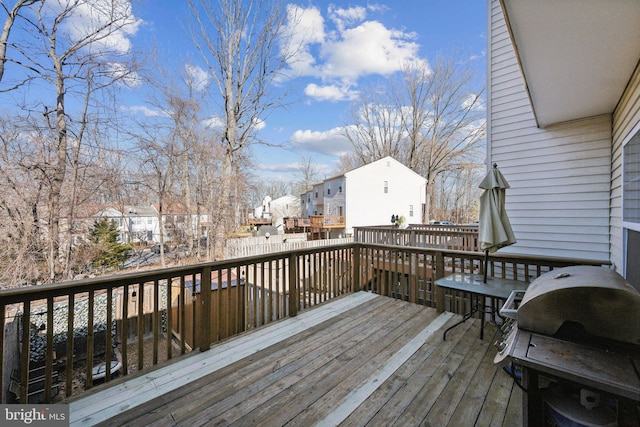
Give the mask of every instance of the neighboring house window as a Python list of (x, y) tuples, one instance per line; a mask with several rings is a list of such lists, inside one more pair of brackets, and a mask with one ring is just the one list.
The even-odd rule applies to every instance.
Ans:
[(314, 215), (318, 215), (318, 213), (316, 209), (314, 212)]
[(385, 194), (388, 193), (388, 181), (384, 181), (384, 192)]
[(413, 215), (413, 205), (410, 205), (409, 208), (409, 216), (412, 217), (413, 217), (414, 213)]
[(311, 198), (309, 194), (308, 199), (309, 204), (310, 202), (310, 198)]
[(331, 190), (329, 187), (327, 190), (327, 195), (330, 195), (331, 194)]
[(339, 186), (339, 191), (337, 192), (342, 193), (342, 186)]
[(318, 198), (318, 193), (316, 190), (315, 194), (315, 198)]
[(343, 210), (342, 206), (338, 206), (338, 216), (343, 216)]

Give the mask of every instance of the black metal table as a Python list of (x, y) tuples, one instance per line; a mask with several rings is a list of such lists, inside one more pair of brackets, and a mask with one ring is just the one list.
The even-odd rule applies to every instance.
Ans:
[(525, 291), (528, 286), (527, 282), (514, 280), (491, 277), (487, 277), (487, 283), (483, 283), (483, 275), (466, 273), (454, 273), (441, 279), (435, 280), (436, 287), (442, 289), (436, 291), (443, 297), (439, 299), (438, 310), (443, 311), (444, 298), (443, 294), (445, 289), (453, 290), (462, 292), (476, 298), (476, 302), (469, 313), (464, 314), (463, 319), (445, 330), (442, 338), (446, 341), (446, 335), (448, 331), (463, 323), (470, 318), (477, 312), (482, 312), (481, 321), (480, 339), (483, 339), (486, 309), (486, 298), (491, 298), (491, 309), (490, 313), (494, 316), (498, 309), (496, 300), (506, 300), (510, 295), (512, 291)]

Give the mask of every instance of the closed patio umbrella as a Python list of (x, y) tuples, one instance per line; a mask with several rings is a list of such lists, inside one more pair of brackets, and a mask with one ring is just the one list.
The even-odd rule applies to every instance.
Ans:
[(516, 243), (516, 240), (505, 209), (506, 189), (511, 187), (497, 167), (494, 163), (492, 168), (482, 181), (479, 186), (484, 191), (480, 198), (479, 231), (479, 239), (481, 250), (485, 252), (484, 283), (487, 283), (488, 257), (489, 252), (492, 253), (503, 247)]

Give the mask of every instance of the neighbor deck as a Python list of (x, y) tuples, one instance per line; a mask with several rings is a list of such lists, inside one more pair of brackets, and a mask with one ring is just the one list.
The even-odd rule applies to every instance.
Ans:
[(444, 342), (441, 331), (458, 320), (460, 316), (365, 292), (357, 292), (302, 312), (298, 315), (214, 345), (209, 351), (197, 353), (138, 377), (98, 387), (88, 395), (70, 403), (71, 425), (94, 425), (133, 426), (262, 425), (266, 426), (353, 425), (516, 426), (522, 423), (522, 395), (511, 379), (493, 364), (495, 328), (488, 327), (485, 339), (479, 340), (479, 319), (471, 320), (450, 332)]

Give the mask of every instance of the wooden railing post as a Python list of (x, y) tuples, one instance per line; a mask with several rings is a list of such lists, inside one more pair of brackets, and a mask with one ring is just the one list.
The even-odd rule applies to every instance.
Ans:
[(360, 266), (361, 262), (360, 257), (361, 253), (359, 245), (354, 245), (352, 254), (353, 258), (353, 268), (352, 272), (353, 286), (353, 292), (357, 292), (361, 290), (361, 277)]
[(435, 266), (433, 285), (433, 291), (436, 295), (436, 307), (438, 312), (444, 312), (444, 290), (440, 289), (435, 285), (435, 281), (443, 277), (444, 277), (445, 265), (444, 259), (444, 255), (442, 251), (436, 251), (434, 257), (434, 262)]
[[(200, 284), (201, 288), (200, 296), (201, 302), (199, 318), (200, 327), (197, 329), (200, 331), (198, 348), (199, 347), (201, 351), (209, 350), (212, 342), (211, 333), (211, 301), (212, 297), (211, 270), (211, 266), (206, 266), (202, 268)], [(230, 286), (230, 277), (228, 280), (228, 286)], [(222, 284), (219, 283), (219, 292)], [(194, 290), (195, 288), (195, 276), (194, 278)]]
[(289, 315), (293, 317), (297, 316), (299, 309), (300, 302), (299, 299), (299, 289), (298, 266), (298, 257), (295, 253), (291, 253), (289, 257), (288, 263), (289, 271), (288, 270), (289, 278)]

